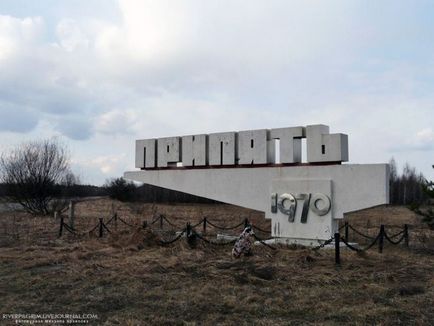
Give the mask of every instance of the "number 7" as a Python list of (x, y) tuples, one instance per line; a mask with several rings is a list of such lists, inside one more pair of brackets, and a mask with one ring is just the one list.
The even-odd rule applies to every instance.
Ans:
[(295, 198), (298, 200), (302, 200), (304, 201), (302, 210), (301, 219), (301, 223), (307, 223), (307, 219), (310, 205), (311, 195), (312, 194), (297, 194)]

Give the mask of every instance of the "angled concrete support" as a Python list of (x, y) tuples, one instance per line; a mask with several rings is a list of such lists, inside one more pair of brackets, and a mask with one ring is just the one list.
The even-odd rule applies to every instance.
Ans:
[[(128, 179), (188, 193), (265, 212), (265, 216), (272, 219), (273, 235), (283, 237), (294, 237), (298, 235), (306, 239), (328, 239), (328, 235), (333, 234), (337, 231), (337, 219), (342, 219), (345, 213), (374, 206), (388, 203), (389, 194), (388, 183), (389, 172), (387, 164), (308, 166), (204, 169), (181, 169), (126, 172), (124, 176)], [(293, 221), (279, 211), (273, 212), (270, 204), (272, 197), (276, 192), (279, 196), (283, 193), (291, 194), (299, 198)], [(317, 214), (325, 203), (321, 201), (322, 195), (327, 196), (330, 200), (330, 211), (323, 215)], [(310, 194), (311, 201), (316, 200), (314, 204), (310, 203), (306, 209), (304, 202)], [(303, 207), (307, 210), (306, 223), (302, 222)], [(279, 223), (278, 229), (274, 230), (275, 223)]]

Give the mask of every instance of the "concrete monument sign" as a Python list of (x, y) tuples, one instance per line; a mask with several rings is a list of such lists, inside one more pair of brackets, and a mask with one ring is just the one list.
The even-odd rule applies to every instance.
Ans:
[[(125, 172), (125, 178), (196, 195), (265, 212), (265, 217), (272, 220), (272, 236), (306, 244), (314, 244), (321, 240), (327, 240), (337, 231), (338, 219), (342, 219), (344, 213), (387, 203), (389, 196), (388, 181), (389, 173), (387, 164), (369, 164), (359, 165), (342, 163), (348, 160), (348, 136), (344, 134), (330, 134), (328, 125), (313, 125), (305, 127), (254, 130), (140, 140), (136, 141), (136, 167), (141, 171)], [(306, 155), (308, 163), (302, 163), (302, 138), (306, 138)]]

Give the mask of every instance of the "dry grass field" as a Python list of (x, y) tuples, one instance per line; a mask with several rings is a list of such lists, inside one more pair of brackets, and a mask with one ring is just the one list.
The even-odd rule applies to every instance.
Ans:
[[(121, 223), (108, 225), (112, 232), (99, 239), (96, 233), (79, 237), (65, 233), (60, 239), (56, 238), (60, 222), (48, 217), (30, 217), (24, 213), (0, 213), (0, 314), (23, 313), (90, 313), (98, 315), (98, 319), (89, 322), (97, 325), (285, 325), (372, 325), (432, 325), (434, 321), (434, 257), (429, 240), (434, 235), (420, 224), (419, 218), (406, 209), (397, 207), (380, 207), (348, 215), (345, 219), (365, 232), (375, 233), (379, 224), (399, 225), (405, 223), (415, 225), (410, 234), (411, 248), (387, 245), (381, 255), (374, 248), (364, 254), (343, 250), (341, 267), (334, 266), (333, 250), (314, 251), (304, 248), (280, 248), (274, 251), (261, 245), (254, 247), (254, 255), (236, 260), (231, 257), (231, 246), (214, 246), (201, 242), (192, 250), (183, 238), (170, 246), (160, 246), (156, 241), (159, 237), (172, 238), (174, 228), (166, 225), (163, 232), (131, 228)], [(187, 221), (196, 222), (205, 216), (219, 225), (233, 225), (247, 217), (262, 229), (270, 226), (261, 213), (227, 205), (179, 205), (124, 204), (103, 199), (77, 204), (76, 230), (89, 230), (101, 216), (107, 221), (114, 212), (130, 223), (140, 224), (162, 213), (182, 229)], [(416, 240), (422, 233), (428, 238), (427, 242)], [(216, 232), (210, 226), (208, 238)], [(13, 322), (2, 319), (1, 325)]]

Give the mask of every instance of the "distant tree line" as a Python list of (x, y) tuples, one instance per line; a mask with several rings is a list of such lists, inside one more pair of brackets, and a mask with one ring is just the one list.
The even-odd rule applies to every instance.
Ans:
[(429, 183), (422, 173), (418, 173), (415, 168), (406, 163), (403, 168), (401, 173), (399, 173), (395, 159), (393, 158), (389, 161), (390, 167), (390, 203), (397, 205), (411, 205), (415, 206), (423, 204), (429, 197), (427, 192)]
[[(107, 196), (107, 192), (105, 188), (97, 186), (91, 185), (73, 184), (65, 185), (58, 184), (54, 186), (53, 192), (55, 197), (69, 197), (67, 198), (75, 197), (88, 197), (103, 196)], [(13, 194), (10, 190), (10, 185), (5, 184), (0, 182), (0, 197), (9, 197)]]
[[(113, 199), (124, 201), (157, 202), (156, 203), (168, 202), (185, 203), (216, 203), (216, 201), (201, 197), (181, 192), (146, 184), (141, 185), (137, 185), (122, 178), (116, 178), (108, 181), (102, 186), (86, 185), (75, 183), (66, 185), (58, 184), (52, 188), (53, 198), (77, 198), (103, 196), (108, 196)], [(10, 185), (4, 183), (0, 183), (0, 197), (11, 198), (14, 193), (11, 189)]]
[(199, 203), (216, 203), (216, 201), (201, 197), (177, 191), (147, 184), (137, 185), (134, 182), (128, 181), (123, 178), (114, 178), (116, 179), (107, 180), (104, 186), (106, 192), (111, 198), (123, 201), (157, 202)]

